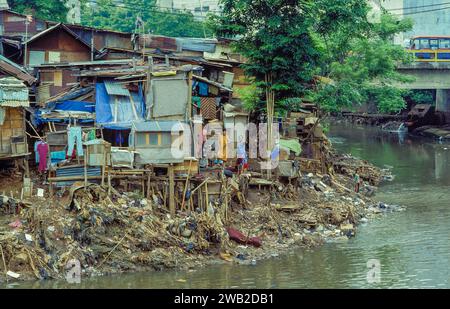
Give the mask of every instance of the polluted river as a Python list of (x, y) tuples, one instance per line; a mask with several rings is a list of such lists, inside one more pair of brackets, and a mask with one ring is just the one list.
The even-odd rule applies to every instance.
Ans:
[[(299, 250), (250, 265), (222, 264), (209, 266), (188, 272), (172, 271), (129, 274), (83, 279), (81, 284), (73, 285), (57, 280), (16, 283), (5, 286), (7, 288), (449, 288), (450, 234), (450, 176), (450, 143), (441, 143), (430, 140), (383, 132), (377, 128), (340, 125), (332, 125), (328, 134), (334, 146), (338, 151), (351, 154), (366, 160), (380, 167), (392, 167), (393, 181), (385, 183), (379, 188), (375, 199), (390, 204), (405, 206), (407, 211), (386, 214), (360, 226), (355, 237), (345, 242), (325, 244), (319, 248), (310, 250)], [(368, 280), (369, 269), (367, 263), (371, 260), (379, 260), (379, 280)]]

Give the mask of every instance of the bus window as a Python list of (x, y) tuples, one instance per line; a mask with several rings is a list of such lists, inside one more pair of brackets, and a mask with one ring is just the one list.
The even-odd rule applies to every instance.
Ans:
[(431, 39), (429, 40), (430, 44), (430, 48), (433, 49), (438, 49), (439, 47), (439, 40), (437, 39)]
[(430, 47), (429, 39), (420, 39), (420, 49), (429, 49)]
[(419, 40), (415, 39), (416, 40), (411, 40), (410, 44), (410, 48), (414, 50), (414, 49), (416, 50), (420, 49), (420, 47)]
[(440, 39), (439, 46), (439, 48), (444, 49), (450, 49), (450, 39)]

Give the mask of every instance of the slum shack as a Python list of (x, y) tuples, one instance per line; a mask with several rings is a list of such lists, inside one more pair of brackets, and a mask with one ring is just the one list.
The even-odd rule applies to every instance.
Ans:
[[(134, 149), (137, 153), (136, 164), (156, 164), (181, 163), (184, 161), (183, 144), (182, 142), (184, 130), (183, 124), (178, 121), (148, 121), (146, 122), (141, 122), (133, 123), (130, 139)], [(174, 144), (179, 146), (173, 151)], [(177, 144), (176, 141), (178, 138), (180, 142)], [(176, 153), (178, 149), (180, 153)]]
[(19, 80), (13, 77), (5, 77), (0, 79), (0, 160), (13, 160), (24, 168), (25, 172), (28, 173), (28, 166), (26, 156), (29, 155), (26, 133), (24, 110), (25, 107), (29, 107), (28, 88)]

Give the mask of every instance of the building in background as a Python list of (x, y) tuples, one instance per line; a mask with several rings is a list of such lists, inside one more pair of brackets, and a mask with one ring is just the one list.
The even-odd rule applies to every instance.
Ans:
[[(372, 0), (370, 1), (375, 12), (375, 14), (379, 16), (383, 10), (385, 10), (403, 20), (403, 17), (404, 0)], [(407, 35), (406, 38), (404, 33), (400, 33), (395, 36), (392, 42), (397, 45), (405, 45), (405, 39), (409, 38)]]
[(414, 27), (412, 31), (408, 31), (405, 35), (407, 39), (413, 36), (432, 35), (430, 36), (437, 35), (445, 36), (450, 35), (450, 10), (449, 1), (445, 0), (429, 0), (425, 1), (421, 0), (403, 0), (403, 15), (414, 20)]
[(8, 3), (7, 0), (0, 0), (0, 10), (3, 9), (8, 9), (10, 8)]
[(219, 4), (219, 0), (157, 0), (157, 6), (161, 9), (174, 10), (172, 11), (182, 10), (186, 10), (192, 13), (197, 20), (204, 20), (208, 13), (219, 13), (223, 10)]

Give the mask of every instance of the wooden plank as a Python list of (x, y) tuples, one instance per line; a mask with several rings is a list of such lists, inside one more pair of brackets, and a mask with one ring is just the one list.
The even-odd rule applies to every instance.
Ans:
[[(48, 178), (48, 181), (51, 182), (59, 182), (70, 181), (85, 180), (84, 175), (79, 175), (81, 176), (77, 176), (59, 177), (52, 177)], [(101, 176), (87, 176), (87, 180), (101, 180)]]
[(175, 200), (174, 198), (175, 194), (175, 190), (174, 171), (173, 166), (169, 166), (168, 170), (169, 182), (169, 208), (171, 215), (173, 215), (174, 216), (176, 212), (175, 205)]

